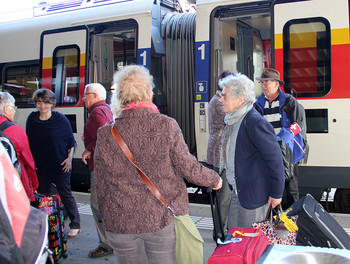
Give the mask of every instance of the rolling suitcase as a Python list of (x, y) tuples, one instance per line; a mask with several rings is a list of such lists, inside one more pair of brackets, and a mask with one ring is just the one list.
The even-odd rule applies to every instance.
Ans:
[(230, 229), (226, 238), (224, 242), (220, 243), (208, 260), (208, 264), (223, 264), (227, 263), (244, 264), (255, 264), (266, 248), (269, 244), (268, 240), (261, 229), (257, 228), (249, 227), (235, 227)]
[(61, 200), (59, 194), (43, 195), (35, 193), (35, 202), (34, 206), (44, 212), (48, 215), (49, 230), (48, 234), (49, 242), (49, 247), (52, 252), (52, 256), (55, 263), (61, 258), (68, 258), (66, 253), (67, 249), (67, 241), (65, 233), (64, 218)]
[(350, 237), (332, 216), (314, 199), (312, 195), (308, 194), (292, 205), (291, 209), (288, 213), (288, 216), (298, 215), (298, 224), (299, 230), (297, 236), (297, 245), (312, 246), (335, 248), (350, 249)]

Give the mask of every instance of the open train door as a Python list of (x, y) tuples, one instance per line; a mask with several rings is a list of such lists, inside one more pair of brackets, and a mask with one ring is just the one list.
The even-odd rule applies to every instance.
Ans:
[[(84, 26), (75, 26), (73, 27), (63, 28), (44, 31), (41, 35), (40, 52), (40, 79), (41, 83), (40, 87), (50, 89), (55, 93), (57, 110), (65, 115), (70, 122), (76, 142), (81, 142), (82, 133), (84, 125), (84, 103), (82, 99), (84, 90), (86, 71), (86, 60), (87, 48), (88, 28)], [(79, 185), (89, 185), (89, 179), (85, 175), (89, 172), (87, 167), (82, 164), (81, 157), (76, 154), (73, 160), (72, 183), (73, 185), (75, 180), (79, 181)], [(83, 144), (77, 144), (75, 152), (81, 154), (84, 150)], [(87, 181), (82, 184), (80, 179)]]
[[(224, 69), (234, 73), (240, 72), (246, 75), (253, 80), (257, 77), (261, 75), (264, 67), (264, 56), (270, 57), (270, 49), (265, 49), (265, 46), (270, 45), (271, 39), (271, 22), (270, 11), (271, 1), (215, 1), (197, 0), (197, 14), (195, 68), (195, 122), (196, 136), (197, 156), (200, 161), (205, 161), (209, 134), (208, 121), (208, 103), (217, 90), (217, 79), (219, 75)], [(259, 84), (255, 81), (255, 87), (256, 95), (260, 95), (262, 91)]]
[(350, 80), (349, 1), (345, 0), (332, 1), (322, 0), (313, 0), (311, 1), (275, 1), (273, 5), (273, 19), (274, 39), (273, 43), (275, 68), (280, 72), (285, 84), (284, 88), (285, 92), (293, 94), (306, 109), (307, 129), (307, 136), (310, 149), (308, 164), (299, 168), (300, 175), (299, 182), (301, 195), (309, 192), (315, 197), (320, 197), (321, 189), (325, 187), (350, 188), (350, 155), (348, 155), (350, 146), (350, 138), (348, 134), (350, 127), (350, 91), (347, 87)]

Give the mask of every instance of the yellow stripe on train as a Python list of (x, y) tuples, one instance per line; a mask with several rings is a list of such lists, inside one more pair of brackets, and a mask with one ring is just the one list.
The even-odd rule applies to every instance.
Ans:
[[(317, 42), (316, 33), (317, 32), (306, 32), (304, 33), (300, 33), (290, 34), (290, 48), (303, 48), (316, 47), (317, 45), (316, 40)], [(348, 44), (350, 43), (349, 28), (344, 28), (340, 29), (335, 29), (331, 30), (331, 45), (337, 45)], [(283, 34), (275, 34), (275, 49), (282, 49), (283, 47)]]
[[(53, 67), (53, 58), (51, 57), (45, 57), (47, 58), (43, 58), (42, 63), (42, 69), (44, 70), (48, 69), (52, 69)], [(85, 56), (86, 58), (85, 54), (80, 54), (80, 63), (79, 67), (85, 66)]]

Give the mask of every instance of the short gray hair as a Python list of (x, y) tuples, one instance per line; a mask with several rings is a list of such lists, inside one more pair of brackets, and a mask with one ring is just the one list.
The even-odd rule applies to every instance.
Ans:
[(7, 92), (0, 92), (0, 114), (3, 115), (5, 114), (4, 111), (5, 113), (4, 109), (6, 105), (13, 105), (15, 104), (15, 100), (13, 96)]
[(222, 89), (226, 88), (230, 90), (230, 95), (236, 98), (241, 97), (243, 97), (245, 103), (254, 103), (256, 99), (255, 98), (254, 82), (247, 77), (246, 75), (239, 73), (238, 73), (234, 75), (229, 75), (219, 81), (219, 85)]
[(85, 86), (85, 92), (89, 87), (89, 92), (94, 93), (96, 93), (99, 99), (104, 100), (106, 100), (106, 89), (99, 83), (90, 83)]
[(112, 96), (111, 103), (112, 111), (116, 114), (123, 108), (129, 105), (130, 103), (135, 102), (143, 101), (149, 98), (149, 96), (153, 97), (153, 90), (154, 86), (153, 78), (145, 67), (137, 65), (126, 66), (114, 74), (114, 83), (116, 87), (114, 92)]

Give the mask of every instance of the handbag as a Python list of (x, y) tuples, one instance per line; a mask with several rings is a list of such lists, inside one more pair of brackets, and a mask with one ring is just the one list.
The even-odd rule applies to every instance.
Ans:
[[(272, 206), (270, 205), (265, 218), (266, 220), (252, 224), (252, 227), (256, 228), (260, 228), (264, 233), (268, 239), (270, 244), (294, 245), (296, 245), (296, 240), (298, 229), (297, 224), (296, 226), (298, 216), (293, 216), (289, 219), (282, 211), (281, 205), (277, 205), (277, 210), (272, 209)], [(277, 212), (274, 218), (273, 216), (273, 211)]]
[(176, 240), (176, 264), (203, 264), (203, 244), (204, 242), (198, 230), (188, 214), (182, 215), (177, 216), (174, 211), (166, 202), (158, 190), (152, 182), (142, 171), (134, 162), (134, 158), (132, 154), (126, 144), (121, 137), (115, 126), (112, 126), (112, 133), (117, 143), (125, 155), (129, 160), (133, 164), (137, 170), (141, 178), (152, 193), (171, 213), (174, 217), (175, 224)]

